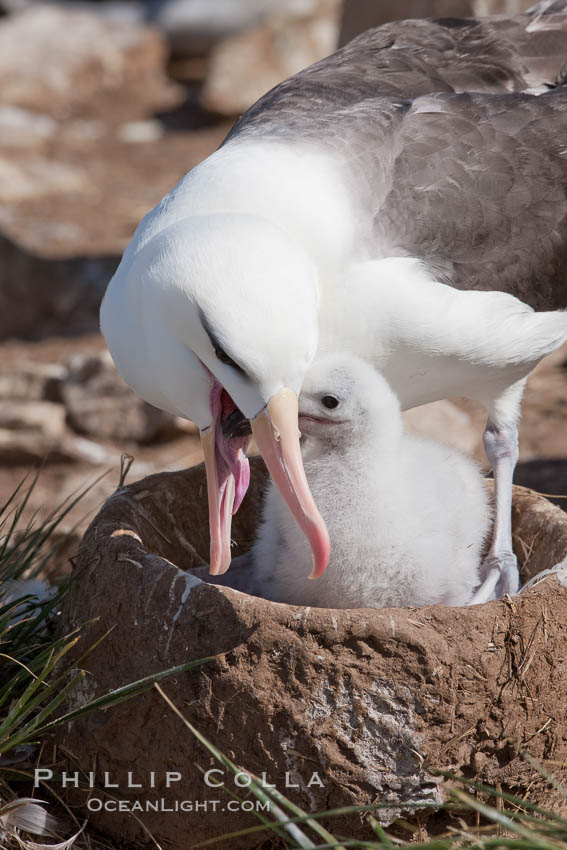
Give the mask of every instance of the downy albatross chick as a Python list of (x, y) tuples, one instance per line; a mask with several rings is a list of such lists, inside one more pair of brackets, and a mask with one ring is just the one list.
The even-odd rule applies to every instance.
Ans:
[(477, 465), (454, 448), (404, 432), (399, 402), (384, 378), (365, 362), (350, 355), (333, 355), (316, 362), (305, 380), (299, 402), (299, 418), (306, 475), (312, 493), (330, 532), (331, 558), (325, 574), (315, 582), (308, 579), (312, 561), (310, 547), (273, 482), (267, 493), (260, 535), (254, 547), (250, 592), (273, 601), (332, 608), (425, 606), (430, 604), (469, 605), (480, 582), (479, 571), (481, 548), (490, 527), (488, 497)]

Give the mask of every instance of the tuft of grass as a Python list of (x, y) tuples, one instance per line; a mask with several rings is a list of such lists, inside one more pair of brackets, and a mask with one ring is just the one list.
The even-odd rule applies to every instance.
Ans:
[[(83, 677), (79, 671), (65, 673), (50, 680), (56, 666), (67, 652), (74, 647), (80, 636), (80, 629), (60, 639), (54, 636), (53, 620), (68, 586), (67, 580), (51, 588), (47, 583), (53, 563), (65, 540), (54, 541), (54, 536), (66, 518), (93, 485), (88, 486), (67, 499), (40, 521), (35, 513), (25, 524), (23, 517), (40, 474), (36, 473), (29, 481), (24, 479), (0, 509), (0, 755), (30, 742), (33, 730), (52, 714)], [(31, 579), (44, 582), (44, 591), (36, 595), (36, 589), (28, 590)]]
[[(16, 747), (33, 743), (57, 726), (96, 710), (113, 706), (149, 690), (155, 682), (208, 662), (209, 658), (194, 660), (122, 686), (76, 709), (54, 717), (58, 709), (77, 686), (83, 681), (85, 674), (80, 665), (107, 635), (101, 638), (67, 668), (62, 663), (66, 654), (77, 645), (88, 623), (61, 638), (54, 635), (53, 621), (72, 578), (65, 579), (48, 598), (26, 592), (26, 581), (49, 575), (49, 569), (63, 542), (51, 543), (53, 535), (70, 512), (98, 480), (67, 499), (39, 523), (35, 516), (22, 527), (22, 518), (38, 478), (37, 473), (26, 487), (25, 479), (0, 508), (0, 661), (0, 757)], [(23, 592), (16, 592), (20, 582)]]
[[(99, 479), (67, 499), (42, 520), (35, 515), (24, 524), (23, 518), (38, 477), (38, 473), (29, 480), (24, 479), (4, 504), (0, 505), (0, 847), (7, 837), (13, 839), (14, 845), (30, 850), (47, 847), (21, 838), (18, 823), (32, 824), (48, 816), (36, 802), (17, 796), (10, 786), (11, 764), (31, 755), (54, 728), (96, 710), (110, 708), (150, 690), (155, 683), (208, 662), (210, 658), (193, 660), (127, 684), (72, 710), (60, 711), (69, 696), (85, 678), (85, 672), (81, 666), (86, 657), (106, 638), (105, 634), (70, 664), (66, 664), (65, 657), (83, 637), (88, 623), (63, 636), (57, 636), (54, 627), (55, 618), (73, 577), (65, 579), (46, 593), (28, 590), (30, 579), (48, 579), (55, 558), (66, 539), (55, 540), (55, 533), (72, 510)], [(75, 840), (76, 835), (56, 847), (63, 850)], [(16, 770), (20, 776), (25, 776), (25, 770)]]

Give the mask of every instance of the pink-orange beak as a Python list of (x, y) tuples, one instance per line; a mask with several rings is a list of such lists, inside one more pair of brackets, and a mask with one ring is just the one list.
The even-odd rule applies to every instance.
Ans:
[(210, 405), (212, 420), (211, 425), (201, 433), (201, 443), (204, 454), (207, 480), (210, 534), (210, 573), (215, 576), (226, 572), (231, 562), (231, 531), (232, 515), (237, 512), (248, 487), (250, 478), (249, 465), (245, 452), (249, 443), (249, 436), (228, 438), (223, 434), (223, 414), (237, 407), (219, 382), (214, 377), (210, 397)]
[[(284, 388), (273, 396), (266, 407), (251, 423), (252, 433), (270, 473), (292, 513), (310, 543), (313, 559), (313, 568), (309, 578), (318, 578), (325, 571), (330, 555), (330, 543), (327, 528), (315, 504), (306, 479), (300, 448), (298, 425), (298, 401), (294, 390)], [(248, 465), (241, 446), (231, 460), (229, 469), (219, 453), (219, 441), (223, 440), (218, 411), (215, 404), (212, 426), (201, 433), (201, 443), (204, 455), (207, 478), (210, 534), (210, 575), (220, 575), (227, 571), (231, 561), (231, 520), (241, 501), (248, 484)]]
[(271, 398), (265, 409), (251, 422), (252, 432), (259, 450), (274, 481), (293, 515), (306, 536), (311, 547), (313, 560), (313, 568), (309, 578), (315, 579), (322, 575), (326, 568), (330, 554), (330, 542), (327, 528), (313, 500), (305, 474), (299, 441), (300, 435), (298, 429), (298, 400), (294, 391), (288, 388), (283, 388)]

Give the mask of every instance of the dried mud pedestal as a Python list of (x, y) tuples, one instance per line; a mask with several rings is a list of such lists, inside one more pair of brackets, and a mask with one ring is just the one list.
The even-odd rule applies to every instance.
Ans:
[[(163, 688), (191, 722), (237, 764), (267, 779), (307, 810), (379, 801), (397, 806), (408, 802), (441, 801), (442, 789), (428, 767), (446, 767), (518, 791), (531, 786), (531, 799), (545, 794), (521, 752), (525, 750), (538, 759), (567, 761), (567, 730), (564, 705), (567, 688), (567, 592), (561, 572), (545, 578), (518, 597), (471, 608), (344, 610), (310, 609), (268, 602), (206, 583), (185, 571), (206, 560), (208, 541), (205, 471), (200, 466), (185, 472), (155, 475), (118, 490), (93, 521), (82, 542), (77, 567), (81, 572), (66, 600), (61, 627), (68, 628), (98, 617), (81, 642), (83, 649), (111, 627), (112, 631), (83, 664), (89, 671), (77, 702), (104, 694), (110, 689), (192, 659), (224, 653), (218, 660), (164, 682)], [(181, 848), (256, 822), (253, 815), (227, 809), (228, 795), (207, 785), (198, 767), (219, 767), (154, 691), (110, 710), (85, 717), (58, 734), (73, 770), (95, 771), (98, 779), (120, 785), (108, 791), (127, 806), (161, 800), (171, 810), (182, 801), (192, 801), (191, 811), (137, 811), (138, 816), (162, 845)], [(567, 516), (531, 491), (515, 488), (514, 535), (524, 580), (560, 562), (567, 554)], [(94, 811), (101, 794), (91, 791), (90, 821), (116, 841), (149, 842), (137, 821), (125, 811)], [(253, 538), (265, 475), (261, 462), (253, 463), (253, 488), (234, 521), (235, 553), (245, 551)], [(369, 836), (358, 815), (347, 821), (333, 821), (334, 832)], [(231, 848), (261, 846), (265, 837), (230, 842)], [(167, 789), (167, 771), (182, 776)], [(228, 773), (223, 778), (231, 791), (236, 790)]]

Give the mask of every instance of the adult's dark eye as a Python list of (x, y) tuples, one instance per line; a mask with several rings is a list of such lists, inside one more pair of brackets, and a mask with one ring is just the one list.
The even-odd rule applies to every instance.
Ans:
[(214, 351), (217, 359), (226, 365), (230, 366), (238, 370), (238, 371), (242, 371), (240, 367), (235, 362), (221, 347), (215, 346)]
[(330, 410), (338, 407), (341, 401), (336, 397), (330, 394), (322, 397), (321, 401), (324, 407)]

